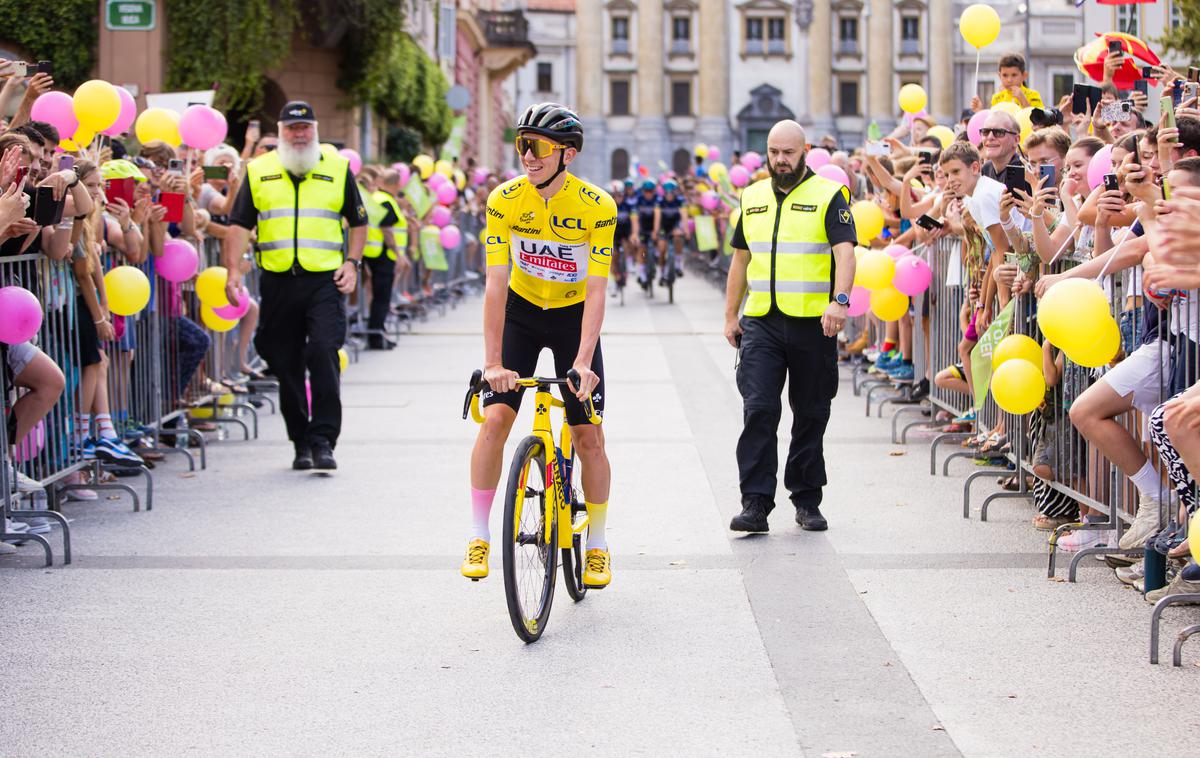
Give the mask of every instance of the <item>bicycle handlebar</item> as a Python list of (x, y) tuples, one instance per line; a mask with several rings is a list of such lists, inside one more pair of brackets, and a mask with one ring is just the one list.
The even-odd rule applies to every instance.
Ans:
[[(483, 379), (483, 371), (477, 368), (472, 374), (464, 402), (462, 416), (464, 420), (470, 416), (478, 423), (482, 423), (484, 418), (479, 409), (479, 398), (484, 389), (489, 387)], [(569, 392), (572, 385), (576, 387), (580, 386), (581, 378), (576, 370), (570, 369), (565, 378), (530, 377), (518, 378), (516, 384), (520, 387), (547, 387), (553, 385), (566, 386)], [(585, 415), (589, 422), (595, 425), (599, 425), (603, 419), (595, 411), (591, 398), (587, 397), (581, 402)]]

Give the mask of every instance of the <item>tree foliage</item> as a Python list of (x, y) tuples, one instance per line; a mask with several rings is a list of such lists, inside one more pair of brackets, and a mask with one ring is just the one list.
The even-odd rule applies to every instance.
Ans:
[(19, 47), (30, 61), (49, 60), (53, 63), (53, 74), (57, 88), (69, 91), (89, 78), (95, 65), (99, 24), (98, 5), (94, 0), (56, 0), (44, 3), (32, 3), (28, 0), (0, 0), (0, 39)]
[(1169, 30), (1167, 34), (1157, 41), (1167, 49), (1188, 56), (1193, 56), (1200, 47), (1200, 0), (1173, 0), (1173, 4), (1179, 11), (1182, 23), (1177, 27)]

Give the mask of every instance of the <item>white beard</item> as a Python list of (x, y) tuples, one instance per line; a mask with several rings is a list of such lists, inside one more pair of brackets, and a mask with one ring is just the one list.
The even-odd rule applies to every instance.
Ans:
[(310, 171), (317, 166), (321, 158), (321, 148), (315, 134), (313, 139), (304, 150), (297, 150), (283, 140), (278, 141), (277, 149), (280, 161), (285, 170), (296, 176), (304, 176)]

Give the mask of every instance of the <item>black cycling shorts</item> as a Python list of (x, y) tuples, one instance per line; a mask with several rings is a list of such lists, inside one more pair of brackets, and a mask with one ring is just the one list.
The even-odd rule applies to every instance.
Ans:
[[(544, 309), (528, 301), (510, 289), (505, 308), (505, 320), (502, 338), (502, 365), (522, 377), (534, 376), (541, 351), (548, 347), (552, 352), (556, 377), (564, 377), (573, 366), (580, 342), (584, 304), (580, 303), (564, 307)], [(603, 416), (605, 387), (601, 347), (598, 340), (590, 368), (599, 376), (599, 382), (592, 395), (592, 402), (596, 412)], [(564, 400), (567, 423), (572, 426), (589, 424), (582, 405), (565, 387), (559, 387)], [(501, 402), (518, 412), (524, 387), (513, 391), (498, 394), (487, 388), (482, 395), (484, 407)]]

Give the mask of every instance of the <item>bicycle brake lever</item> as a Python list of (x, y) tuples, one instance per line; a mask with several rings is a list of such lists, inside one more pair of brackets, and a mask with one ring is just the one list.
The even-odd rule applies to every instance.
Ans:
[(473, 373), (470, 381), (469, 386), (464, 402), (462, 414), (462, 419), (465, 420), (469, 417), (471, 399), (478, 391), (483, 374), (482, 370), (476, 369)]
[[(587, 397), (581, 402), (585, 413), (586, 418), (594, 423), (595, 413), (594, 407), (591, 398)], [(581, 385), (581, 378), (578, 372), (574, 369), (570, 369), (567, 373), (566, 378), (577, 390)]]

